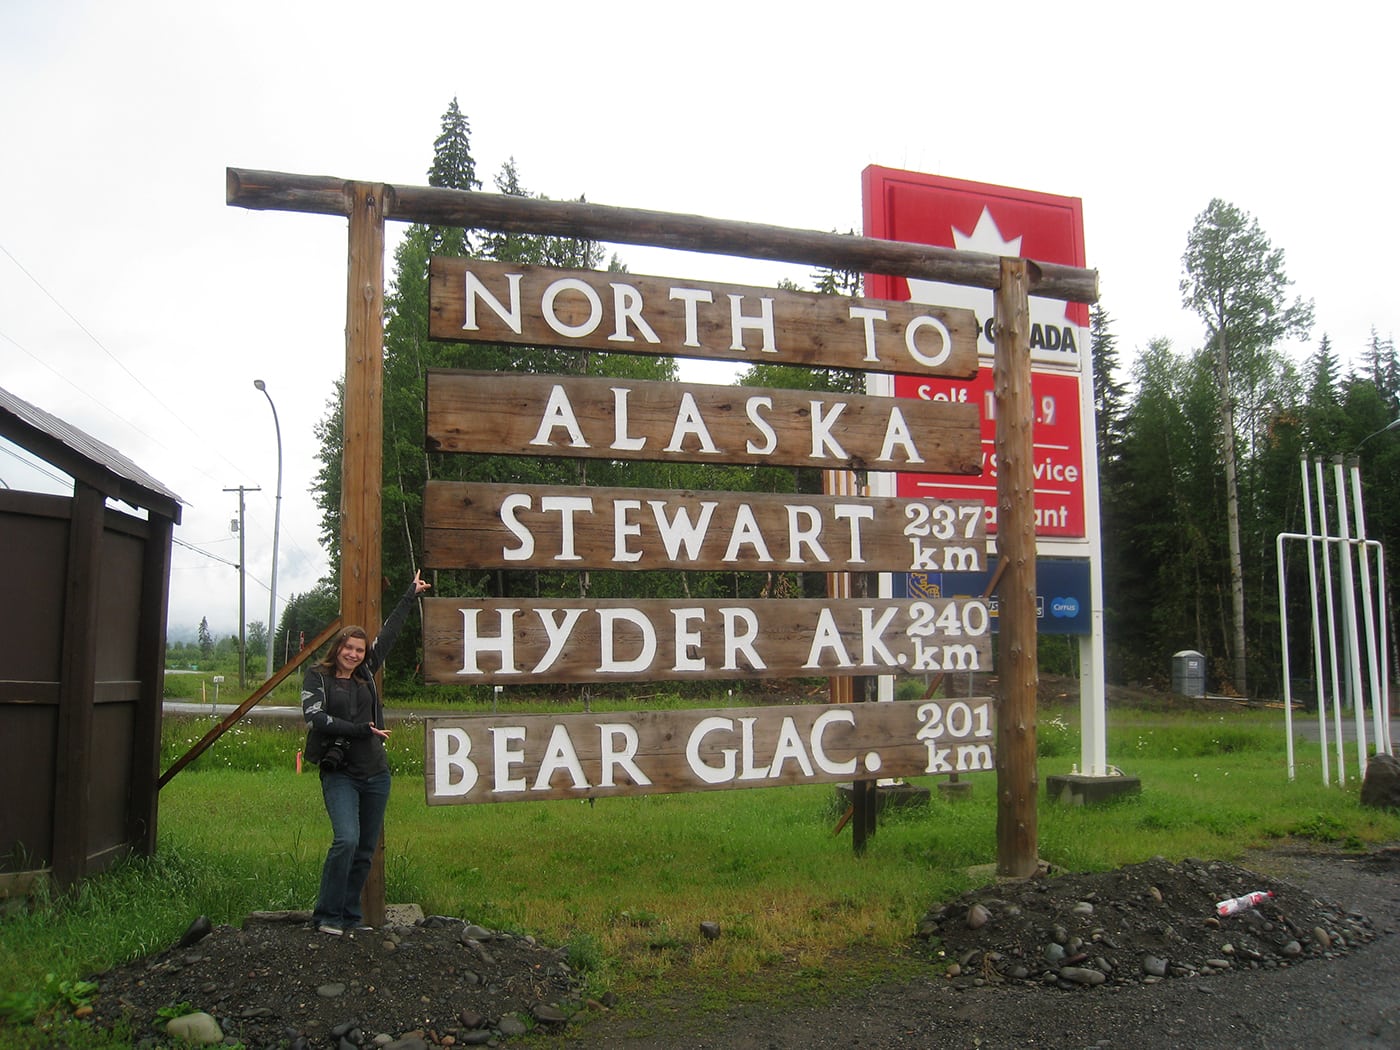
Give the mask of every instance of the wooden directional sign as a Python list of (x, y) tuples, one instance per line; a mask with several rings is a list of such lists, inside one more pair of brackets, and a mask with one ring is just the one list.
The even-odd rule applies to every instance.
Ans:
[(899, 777), (961, 773), (994, 768), (994, 705), (988, 697), (919, 702), (752, 707), (731, 709), (525, 716), (437, 717), (426, 719), (425, 788), (429, 805), (598, 797), (832, 782), (864, 777)]
[(985, 516), (980, 502), (589, 487), (583, 488), (428, 481), (424, 496), (424, 565), (431, 568), (672, 569), (762, 571), (843, 571), (972, 572), (984, 567)]
[(581, 377), (433, 370), (427, 376), (427, 445), (435, 451), (685, 462), (699, 462), (975, 474), (982, 470), (977, 405), (818, 392)]
[(572, 348), (727, 360), (742, 364), (781, 363), (892, 373), (968, 377), (977, 373), (977, 321), (971, 310), (595, 271), (578, 271), (438, 257), (430, 265), (430, 336), (434, 339)]
[(757, 677), (837, 676), (982, 670), (990, 664), (990, 625), (987, 605), (980, 600), (670, 599), (436, 599), (424, 600), (424, 677), (431, 682), (461, 685), (558, 682), (608, 682)]

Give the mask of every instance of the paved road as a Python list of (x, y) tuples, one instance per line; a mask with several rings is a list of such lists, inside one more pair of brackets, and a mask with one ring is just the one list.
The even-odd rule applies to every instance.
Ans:
[[(216, 704), (166, 700), (163, 704), (163, 712), (167, 715), (177, 715), (195, 717), (211, 715), (220, 721), (236, 710), (237, 705), (220, 703)], [(243, 717), (299, 723), (304, 723), (301, 707), (297, 706), (260, 705), (253, 706)], [(390, 723), (411, 719), (420, 719), (424, 717), (412, 711), (400, 709), (386, 709), (386, 718)]]
[[(1292, 722), (1294, 735), (1313, 742), (1320, 741), (1319, 719), (1316, 712), (1294, 712)], [(1355, 742), (1357, 735), (1356, 719), (1353, 712), (1345, 710), (1342, 714), (1342, 734), (1344, 741)], [(1369, 711), (1366, 715), (1364, 729), (1368, 745), (1374, 750), (1375, 725)], [(1400, 744), (1400, 719), (1392, 715), (1389, 727), (1391, 744)], [(1327, 720), (1327, 735), (1329, 742), (1335, 743), (1335, 719), (1330, 711)]]

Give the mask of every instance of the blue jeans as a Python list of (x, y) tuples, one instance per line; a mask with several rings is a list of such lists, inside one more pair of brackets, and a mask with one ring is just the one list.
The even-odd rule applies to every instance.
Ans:
[(390, 775), (387, 771), (366, 779), (355, 778), (342, 773), (322, 773), (321, 783), (324, 802), (332, 824), (333, 840), (324, 862), (318, 897), (313, 915), (313, 924), (352, 927), (362, 922), (361, 896), (379, 840), (390, 791)]

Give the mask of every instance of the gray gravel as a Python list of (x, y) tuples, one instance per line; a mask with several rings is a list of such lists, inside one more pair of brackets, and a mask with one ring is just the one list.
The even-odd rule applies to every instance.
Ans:
[(980, 1050), (1027, 1047), (1192, 1050), (1400, 1048), (1400, 845), (1355, 855), (1284, 848), (1249, 855), (1240, 865), (1292, 884), (1371, 920), (1376, 939), (1336, 958), (1313, 959), (1291, 967), (1165, 980), (1156, 984), (1062, 990), (1003, 985), (958, 990), (941, 974), (891, 988), (887, 986), (823, 1009), (736, 1008), (698, 1023), (658, 1002), (632, 1020), (609, 1016), (577, 1024), (550, 1046), (577, 1048), (761, 1050), (844, 1048), (976, 1048)]

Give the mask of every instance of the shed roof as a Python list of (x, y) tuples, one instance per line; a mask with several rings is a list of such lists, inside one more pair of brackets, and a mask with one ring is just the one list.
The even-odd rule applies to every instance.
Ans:
[(116, 499), (180, 523), (182, 499), (118, 451), (48, 412), (21, 399), (0, 387), (0, 435), (6, 438), (109, 498)]

